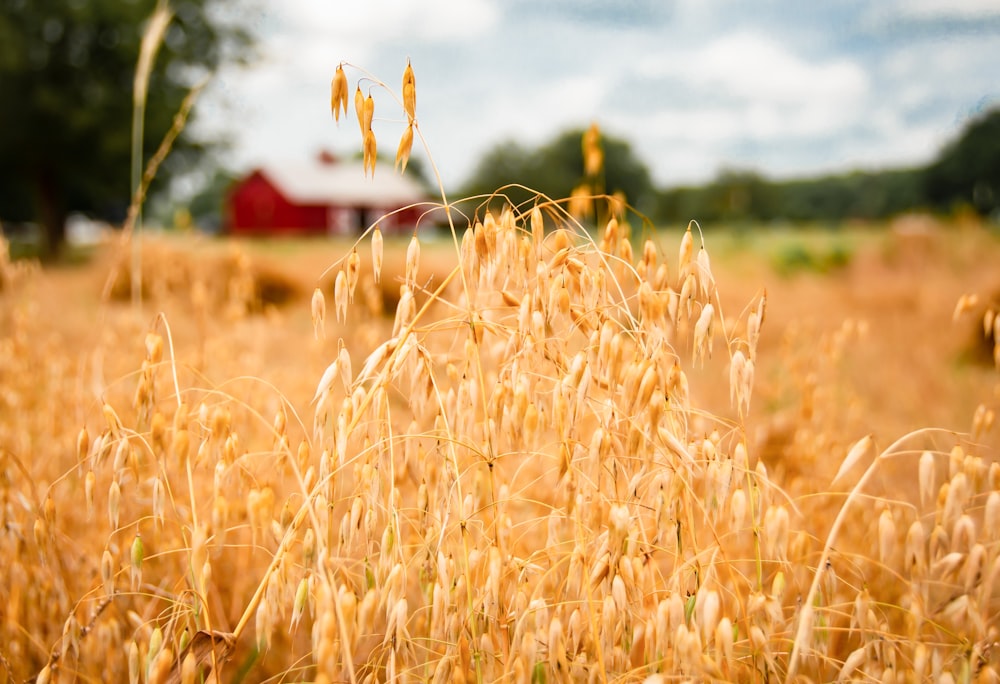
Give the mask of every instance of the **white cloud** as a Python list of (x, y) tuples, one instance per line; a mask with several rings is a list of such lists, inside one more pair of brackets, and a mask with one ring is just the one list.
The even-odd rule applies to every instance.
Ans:
[(324, 36), (329, 40), (352, 39), (359, 42), (374, 43), (398, 40), (459, 42), (472, 39), (492, 29), (499, 20), (499, 11), (491, 0), (464, 0), (460, 4), (446, 0), (426, 0), (416, 3), (405, 0), (370, 0), (352, 3), (334, 2), (318, 3), (314, 0), (289, 0), (282, 4), (281, 13), (289, 30), (308, 37)]
[(599, 76), (590, 74), (568, 76), (554, 82), (537, 83), (527, 92), (522, 91), (515, 96), (501, 92), (495, 103), (499, 108), (490, 108), (490, 118), (486, 121), (477, 122), (477, 126), (485, 124), (482, 128), (501, 131), (537, 143), (565, 126), (573, 126), (586, 124), (597, 115), (600, 103), (604, 98), (609, 85)]
[(636, 129), (647, 131), (675, 131), (675, 137), (686, 137), (708, 143), (745, 139), (760, 141), (833, 135), (854, 124), (863, 116), (870, 90), (868, 75), (856, 62), (847, 58), (835, 58), (822, 61), (808, 61), (790, 52), (775, 41), (757, 34), (742, 32), (721, 37), (700, 48), (685, 50), (683, 60), (657, 58), (639, 66), (640, 73), (678, 83), (687, 93), (684, 102), (669, 103), (658, 112), (649, 115), (644, 122), (636, 122)]
[(808, 62), (787, 51), (776, 41), (753, 33), (739, 33), (714, 41), (692, 57), (696, 68), (690, 72), (693, 78), (704, 79), (705, 84), (742, 98), (794, 105), (811, 100), (856, 99), (865, 94), (867, 83), (864, 72), (851, 60), (844, 58), (815, 63)]
[(685, 50), (682, 59), (664, 59), (661, 54), (645, 59), (638, 65), (640, 75), (676, 79), (695, 89), (725, 98), (759, 102), (763, 101), (784, 105), (797, 105), (811, 101), (834, 102), (855, 101), (865, 96), (869, 85), (865, 72), (854, 60), (843, 57), (812, 63), (788, 51), (777, 41), (755, 33), (741, 32), (718, 38), (703, 47)]

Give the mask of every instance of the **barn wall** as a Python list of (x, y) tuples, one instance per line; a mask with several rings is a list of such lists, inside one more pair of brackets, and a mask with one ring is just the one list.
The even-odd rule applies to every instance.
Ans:
[(254, 172), (237, 186), (227, 198), (228, 209), (227, 213), (228, 221), (227, 227), (230, 233), (258, 235), (292, 233), (325, 233), (327, 228), (328, 207), (319, 205), (297, 205), (287, 200), (270, 182), (262, 173)]
[(226, 198), (226, 230), (232, 234), (239, 235), (312, 234), (358, 234), (375, 221), (381, 219), (380, 224), (384, 234), (407, 233), (412, 229), (422, 212), (423, 208), (411, 208), (390, 216), (386, 216), (394, 207), (315, 205), (299, 205), (289, 201), (263, 172), (255, 171), (236, 185)]

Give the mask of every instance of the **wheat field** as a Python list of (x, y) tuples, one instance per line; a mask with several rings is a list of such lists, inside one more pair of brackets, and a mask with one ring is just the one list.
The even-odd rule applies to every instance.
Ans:
[[(589, 199), (597, 227), (588, 231), (577, 218), (574, 204), (541, 197), (531, 206), (455, 213), (447, 238), (383, 239), (375, 225), (355, 243), (242, 243), (167, 236), (141, 242), (142, 271), (117, 241), (98, 250), (86, 266), (46, 270), (0, 259), (0, 559), (0, 670), (5, 681), (255, 682), (1000, 681), (1000, 467), (995, 412), (1000, 396), (996, 264), (1000, 242), (982, 226), (895, 227), (858, 238), (850, 264), (835, 272), (779, 273), (766, 237), (734, 241), (707, 225), (651, 227), (614, 198)], [(410, 67), (400, 103), (408, 122), (398, 157), (418, 138)], [(376, 153), (371, 116), (362, 98), (359, 117), (367, 166)], [(334, 112), (347, 111), (340, 69), (334, 80)]]

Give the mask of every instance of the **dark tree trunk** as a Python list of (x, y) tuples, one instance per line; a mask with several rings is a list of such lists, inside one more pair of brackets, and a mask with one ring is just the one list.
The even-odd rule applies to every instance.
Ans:
[(45, 261), (52, 261), (59, 257), (66, 240), (66, 225), (68, 212), (65, 208), (65, 204), (60, 185), (50, 170), (43, 170), (37, 175), (36, 188), (37, 215), (42, 224), (45, 240), (42, 256)]

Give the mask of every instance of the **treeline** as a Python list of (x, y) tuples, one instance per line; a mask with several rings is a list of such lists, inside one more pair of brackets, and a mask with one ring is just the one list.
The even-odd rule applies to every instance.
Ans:
[(919, 168), (877, 172), (855, 172), (847, 174), (785, 181), (772, 180), (754, 171), (725, 171), (706, 186), (669, 188), (658, 192), (653, 213), (658, 220), (671, 222), (686, 221), (692, 216), (704, 221), (799, 222), (839, 222), (850, 219), (876, 220), (885, 218), (928, 205), (923, 191), (924, 173)]
[[(974, 212), (986, 218), (1000, 219), (1000, 107), (996, 107), (971, 120), (956, 139), (945, 146), (931, 163), (923, 167), (846, 173), (805, 179), (777, 180), (753, 170), (725, 170), (707, 185), (656, 189), (644, 164), (636, 157), (627, 141), (612, 137), (603, 138), (605, 168), (602, 182), (606, 193), (622, 192), (633, 206), (657, 222), (683, 222), (695, 217), (702, 221), (757, 222), (841, 222), (845, 220), (879, 220), (910, 211), (930, 211), (939, 213)], [(489, 193), (510, 183), (520, 183), (554, 198), (565, 197), (580, 183), (583, 163), (580, 141), (584, 129), (565, 131), (546, 144), (530, 149), (511, 142), (502, 143), (486, 154), (462, 190), (460, 196)], [(520, 187), (509, 187), (505, 194), (513, 203), (532, 202), (533, 195)]]

